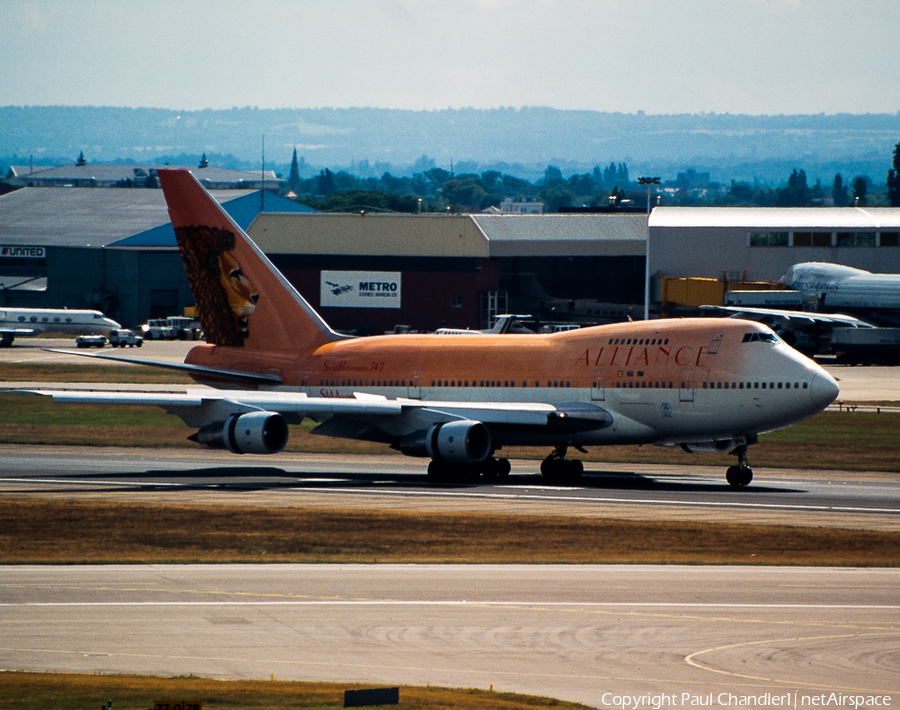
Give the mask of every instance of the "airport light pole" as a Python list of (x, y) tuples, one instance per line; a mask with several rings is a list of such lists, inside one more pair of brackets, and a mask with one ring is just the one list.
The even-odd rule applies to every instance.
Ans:
[(645, 268), (644, 321), (649, 320), (650, 297), (650, 248), (649, 219), (652, 207), (651, 198), (652, 185), (660, 185), (660, 177), (638, 177), (638, 185), (647, 185), (647, 212), (648, 220), (647, 235), (645, 245)]

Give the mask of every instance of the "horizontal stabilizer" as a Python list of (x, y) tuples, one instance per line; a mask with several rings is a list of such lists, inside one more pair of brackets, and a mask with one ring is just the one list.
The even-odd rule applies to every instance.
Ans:
[(173, 362), (136, 359), (114, 355), (80, 352), (52, 349), (44, 349), (48, 352), (121, 362), (129, 364), (146, 366), (185, 372), (190, 375), (198, 375), (243, 384), (260, 384), (277, 385), (283, 382), (282, 378), (274, 374), (254, 373)]

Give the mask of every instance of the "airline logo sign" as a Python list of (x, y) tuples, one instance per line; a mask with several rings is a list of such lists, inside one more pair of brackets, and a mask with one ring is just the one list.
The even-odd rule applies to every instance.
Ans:
[(395, 272), (321, 271), (320, 302), (322, 307), (389, 308), (401, 308), (401, 273)]
[(15, 258), (46, 258), (46, 247), (18, 246), (0, 246), (0, 257)]

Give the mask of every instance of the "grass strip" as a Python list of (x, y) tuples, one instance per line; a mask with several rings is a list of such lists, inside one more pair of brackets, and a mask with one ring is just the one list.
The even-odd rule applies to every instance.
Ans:
[[(120, 383), (147, 384), (196, 384), (189, 376), (172, 370), (118, 363), (111, 363), (102, 365), (60, 364), (40, 364), (0, 362), (0, 382), (24, 382)], [(128, 350), (112, 353), (117, 356), (138, 358), (142, 356)], [(150, 355), (144, 355), (148, 360)]]
[(0, 499), (0, 564), (137, 563), (409, 563), (732, 564), (896, 567), (900, 562), (900, 532), (890, 532), (764, 525), (603, 519), (536, 515), (476, 513), (464, 514), (397, 511), (370, 511), (312, 508), (268, 508), (251, 506), (134, 504), (99, 501), (62, 501), (10, 497)]
[[(69, 710), (94, 710), (111, 700), (113, 710), (128, 708), (151, 708), (156, 701), (200, 700), (205, 710), (245, 710), (255, 708), (270, 710), (295, 710), (299, 708), (343, 708), (343, 691), (369, 686), (333, 683), (291, 682), (277, 680), (255, 681), (215, 680), (191, 677), (183, 678), (165, 678), (125, 675), (86, 675), (76, 674), (0, 672), (0, 707), (10, 710), (43, 710), (47, 708), (65, 708)], [(404, 710), (531, 710), (543, 708), (558, 710), (575, 710), (586, 706), (545, 698), (473, 689), (400, 686), (400, 702)]]

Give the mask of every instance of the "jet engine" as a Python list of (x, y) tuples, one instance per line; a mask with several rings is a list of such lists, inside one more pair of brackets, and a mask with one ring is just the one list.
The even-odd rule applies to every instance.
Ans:
[(445, 461), (451, 463), (480, 463), (489, 457), (492, 452), (490, 432), (484, 423), (471, 420), (459, 420), (435, 425), (428, 431), (425, 441), (426, 453), (434, 460)]
[(486, 425), (482, 422), (471, 420), (460, 420), (434, 425), (430, 429), (417, 432), (403, 438), (397, 447), (407, 456), (427, 456), (434, 460), (458, 464), (470, 464), (484, 462), (493, 452), (490, 433)]
[(283, 450), (288, 440), (289, 430), (286, 421), (279, 413), (260, 411), (231, 416), (223, 422), (216, 422), (200, 429), (191, 439), (208, 448), (219, 449), (226, 449), (234, 453), (274, 454)]

